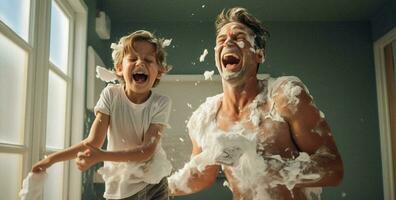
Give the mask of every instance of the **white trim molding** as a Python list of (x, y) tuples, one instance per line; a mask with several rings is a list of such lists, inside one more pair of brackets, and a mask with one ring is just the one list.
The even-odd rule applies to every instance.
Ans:
[[(72, 107), (70, 143), (72, 145), (81, 142), (83, 138), (85, 114), (85, 96), (86, 62), (87, 40), (88, 8), (83, 0), (68, 0), (75, 13), (74, 42), (74, 55), (73, 82)], [(69, 162), (69, 176), (68, 199), (80, 200), (82, 195), (82, 175), (73, 162)]]
[(388, 96), (387, 92), (386, 83), (384, 47), (389, 44), (396, 39), (396, 28), (395, 28), (389, 32), (378, 40), (374, 42), (374, 56), (375, 62), (376, 82), (377, 92), (378, 110), (379, 122), (380, 134), (382, 165), (383, 186), (384, 194), (384, 199), (391, 200), (395, 200), (395, 186), (393, 169), (393, 165), (392, 158), (393, 160), (392, 151), (390, 122), (389, 109)]
[[(172, 81), (180, 82), (184, 82), (205, 81), (213, 81), (217, 82), (221, 81), (221, 76), (219, 75), (213, 75), (211, 80), (205, 80), (205, 79), (204, 75), (190, 74), (184, 74), (174, 75), (168, 74), (170, 75), (164, 75), (161, 79), (161, 81), (166, 82), (174, 82)], [(269, 74), (257, 74), (257, 78), (259, 79), (263, 79), (269, 77)]]

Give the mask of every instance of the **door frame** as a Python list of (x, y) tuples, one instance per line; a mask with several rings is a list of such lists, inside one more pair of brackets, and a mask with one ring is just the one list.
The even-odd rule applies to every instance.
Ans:
[(389, 111), (388, 92), (387, 93), (385, 62), (384, 47), (396, 39), (396, 28), (393, 28), (392, 30), (376, 41), (375, 41), (373, 46), (374, 50), (375, 67), (376, 79), (377, 97), (378, 105), (378, 115), (380, 135), (381, 149), (382, 171), (383, 183), (384, 199), (395, 200), (395, 181), (393, 167), (393, 159), (396, 155), (392, 155), (391, 131)]

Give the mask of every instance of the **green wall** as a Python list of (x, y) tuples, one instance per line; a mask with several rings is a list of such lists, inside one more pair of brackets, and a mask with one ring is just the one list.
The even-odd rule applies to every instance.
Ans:
[(97, 11), (96, 9), (98, 5), (96, 0), (84, 0), (88, 8), (88, 25), (87, 42), (88, 46), (92, 46), (96, 52), (102, 59), (104, 63), (108, 68), (112, 67), (112, 61), (110, 49), (111, 40), (103, 40), (99, 38), (95, 30), (95, 23)]
[[(97, 53), (102, 59), (105, 64), (109, 67), (111, 67), (111, 56), (108, 50), (110, 46), (110, 40), (101, 40), (97, 35), (95, 31), (95, 24), (96, 14), (97, 0), (84, 0), (88, 8), (88, 24), (87, 31), (88, 29), (87, 38), (87, 45), (93, 47)], [(92, 167), (88, 170), (82, 174), (82, 200), (94, 200), (103, 199), (103, 184), (95, 184), (92, 182), (95, 171), (102, 165), (99, 164)], [(89, 110), (86, 110), (85, 120), (84, 127), (84, 135), (83, 133), (84, 138), (88, 136), (90, 128), (92, 124), (95, 117), (93, 113)]]
[(394, 28), (396, 27), (396, 0), (390, 0), (378, 11), (376, 15), (374, 15), (371, 19), (372, 27), (373, 39), (374, 41), (378, 39)]
[[(371, 26), (368, 22), (269, 22), (267, 25), (271, 33), (268, 46), (266, 63), (258, 69), (260, 73), (269, 73), (274, 76), (285, 75), (295, 75), (301, 78), (307, 85), (317, 104), (325, 114), (333, 130), (333, 134), (344, 161), (345, 173), (341, 186), (325, 188), (323, 196), (324, 200), (341, 199), (342, 193), (347, 193), (345, 199), (383, 199), (380, 147), (375, 82), (375, 75), (373, 59)], [(117, 42), (121, 36), (139, 29), (145, 29), (155, 32), (158, 36), (173, 39), (172, 43), (168, 50), (168, 62), (174, 67), (170, 74), (201, 74), (206, 70), (215, 70), (213, 53), (214, 41), (214, 24), (206, 22), (158, 22), (136, 23), (119, 23), (112, 21), (112, 37), (110, 41), (103, 41), (98, 39), (94, 29), (91, 9), (89, 13), (88, 45), (92, 45), (108, 66), (111, 67), (110, 42)], [(174, 199), (209, 199), (230, 199), (230, 193), (222, 185), (220, 178), (214, 187), (194, 196), (186, 197), (177, 197)], [(103, 190), (102, 186), (93, 185), (90, 181), (90, 177), (84, 175), (84, 199), (95, 199)], [(205, 48), (210, 52), (203, 63), (199, 63), (198, 59)], [(86, 135), (93, 118), (92, 113), (88, 113), (86, 127)], [(86, 1), (90, 9), (95, 8), (91, 1)], [(93, 173), (91, 169), (87, 174)]]

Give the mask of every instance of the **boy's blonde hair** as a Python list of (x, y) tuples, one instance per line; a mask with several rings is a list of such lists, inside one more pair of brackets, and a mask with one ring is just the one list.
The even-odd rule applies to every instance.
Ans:
[[(164, 48), (164, 39), (155, 37), (151, 32), (144, 30), (138, 30), (126, 36), (124, 36), (119, 40), (118, 44), (112, 44), (111, 48), (113, 49), (112, 56), (114, 66), (114, 70), (121, 65), (122, 65), (122, 61), (125, 55), (126, 55), (132, 51), (134, 42), (139, 41), (145, 41), (150, 43), (154, 45), (155, 50), (156, 62), (159, 64), (160, 68), (158, 72), (160, 76), (164, 73), (168, 72), (172, 68), (166, 62), (166, 52)], [(154, 87), (159, 84), (160, 79), (158, 77), (152, 86)], [(121, 77), (123, 81), (123, 77)]]

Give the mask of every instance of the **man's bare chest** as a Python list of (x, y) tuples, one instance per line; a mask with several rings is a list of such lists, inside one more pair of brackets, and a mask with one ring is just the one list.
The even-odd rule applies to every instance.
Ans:
[(297, 151), (296, 145), (294, 144), (290, 127), (286, 120), (280, 120), (277, 118), (273, 118), (269, 116), (271, 111), (271, 104), (264, 103), (254, 110), (250, 109), (246, 109), (238, 116), (230, 116), (220, 110), (219, 111), (216, 117), (216, 126), (226, 134), (235, 130), (236, 125), (244, 130), (239, 133), (246, 134), (254, 134), (257, 140), (257, 152), (264, 156), (280, 155), (282, 157), (292, 157)]

